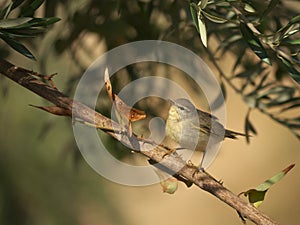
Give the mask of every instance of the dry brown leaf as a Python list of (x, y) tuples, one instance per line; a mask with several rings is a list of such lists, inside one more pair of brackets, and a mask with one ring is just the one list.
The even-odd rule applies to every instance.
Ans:
[(132, 129), (131, 122), (133, 122), (144, 119), (146, 118), (146, 114), (144, 111), (131, 107), (127, 106), (125, 102), (115, 94), (113, 92), (111, 83), (109, 77), (108, 69), (106, 67), (105, 72), (104, 79), (106, 88), (108, 95), (113, 103), (115, 107), (117, 118), (121, 126), (125, 128), (130, 136), (132, 136)]
[(108, 69), (108, 68), (105, 69), (104, 78), (105, 84), (108, 95), (110, 98), (113, 103), (114, 101), (114, 96), (112, 91), (112, 87), (109, 76)]

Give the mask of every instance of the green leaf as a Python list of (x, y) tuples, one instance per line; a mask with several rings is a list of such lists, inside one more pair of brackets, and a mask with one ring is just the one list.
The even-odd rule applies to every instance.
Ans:
[[(164, 193), (173, 194), (177, 191), (178, 187), (178, 180), (174, 177), (170, 177), (165, 171), (155, 168), (154, 171), (158, 176), (160, 180), (160, 184)], [(151, 164), (152, 161), (150, 159), (149, 163)], [(155, 164), (154, 167), (156, 167)]]
[(37, 9), (42, 5), (45, 0), (34, 0), (26, 7), (22, 8), (21, 15), (24, 16), (32, 16)]
[(48, 26), (53, 24), (61, 20), (60, 18), (56, 17), (51, 17), (47, 18), (36, 18), (32, 21), (36, 21), (34, 20), (38, 19), (40, 20), (36, 23), (36, 26)]
[(208, 1), (209, 0), (200, 0), (200, 2), (198, 4), (200, 8), (201, 9), (202, 9), (206, 8)]
[(161, 182), (160, 183), (164, 193), (173, 194), (177, 191), (178, 187), (178, 180), (176, 178), (172, 177), (169, 178), (165, 180), (161, 180)]
[(295, 92), (295, 89), (291, 87), (285, 86), (276, 86), (274, 87), (269, 89), (258, 94), (257, 98), (263, 98), (267, 97), (271, 99), (272, 97), (270, 96), (274, 96), (274, 102), (277, 102), (277, 104), (286, 102), (287, 101), (292, 98)]
[(192, 15), (193, 21), (195, 25), (197, 30), (200, 35), (201, 40), (204, 46), (207, 47), (207, 36), (206, 27), (202, 13), (201, 7), (205, 7), (207, 2), (205, 1), (200, 1), (197, 5), (191, 1), (190, 4), (190, 10)]
[(27, 0), (13, 0), (15, 1), (11, 1), (11, 3), (1, 11), (0, 16), (1, 19), (6, 18), (7, 18), (11, 11), (12, 11), (24, 2)]
[(237, 74), (236, 75), (234, 78), (250, 78), (251, 76), (255, 76), (255, 74), (256, 76), (255, 71), (251, 70), (247, 70), (243, 71)]
[(279, 42), (284, 39), (296, 33), (300, 30), (300, 24), (299, 26), (300, 20), (300, 15), (291, 19), (288, 24), (282, 27), (273, 35), (274, 37), (273, 39)]
[[(4, 31), (2, 31), (2, 33), (6, 33), (9, 37), (16, 38), (31, 38), (35, 37), (40, 34), (45, 32), (45, 29), (43, 28), (35, 28), (33, 29), (29, 28), (25, 30), (21, 29), (20, 30), (18, 29), (14, 30), (13, 28), (12, 30), (8, 29)], [(0, 31), (1, 33), (1, 29)]]
[(11, 11), (12, 10), (13, 2), (11, 2), (5, 9), (1, 10), (0, 17), (2, 19), (6, 19)]
[(246, 196), (248, 196), (248, 198), (249, 202), (253, 204), (255, 207), (259, 207), (262, 203), (265, 197), (266, 192), (268, 191), (270, 187), (282, 179), (295, 165), (296, 164), (292, 164), (274, 176), (264, 182), (258, 186), (254, 189), (249, 189), (249, 190), (245, 192), (241, 192)]
[(287, 24), (289, 25), (293, 24), (298, 23), (300, 22), (300, 15), (299, 15), (295, 17), (291, 19), (291, 21)]
[(224, 82), (220, 82), (222, 83), (220, 85), (224, 100), (226, 99), (227, 95), (226, 88)]
[(280, 114), (281, 113), (285, 111), (300, 107), (300, 103), (296, 103), (298, 104), (291, 105), (280, 110)]
[(249, 46), (258, 57), (264, 62), (270, 65), (271, 65), (271, 63), (266, 51), (262, 45), (260, 41), (253, 33), (248, 27), (247, 25), (241, 22), (240, 25), (240, 30), (244, 38), (248, 44)]
[(198, 21), (200, 37), (202, 42), (205, 47), (207, 47), (207, 34), (206, 27), (203, 16), (202, 15), (201, 11), (198, 11)]
[(300, 39), (297, 39), (293, 40), (287, 40), (286, 42), (293, 45), (300, 45)]
[(33, 60), (36, 60), (32, 53), (22, 44), (19, 42), (7, 36), (2, 33), (1, 35), (0, 33), (0, 38), (4, 41), (11, 47), (18, 52), (27, 57)]
[(249, 4), (245, 3), (244, 10), (250, 13), (255, 13), (255, 9)]
[(248, 198), (248, 199), (250, 203), (251, 203), (257, 208), (261, 205), (265, 197), (266, 191), (260, 191), (253, 189), (251, 189), (247, 191), (247, 195), (246, 194), (244, 195), (249, 197)]
[[(34, 18), (30, 21), (28, 23), (26, 26), (29, 27), (36, 27), (47, 26), (57, 22), (61, 20), (60, 19), (56, 17), (51, 17), (47, 18)], [(22, 25), (16, 28), (25, 28), (24, 24), (22, 27)]]
[(194, 24), (198, 32), (199, 34), (200, 32), (198, 23), (197, 12), (197, 6), (196, 4), (191, 2), (190, 5), (190, 9), (193, 21)]
[(224, 23), (228, 21), (227, 19), (220, 17), (204, 11), (202, 11), (203, 15), (208, 19), (213, 22), (218, 23)]
[[(243, 58), (244, 58), (246, 49), (244, 49), (246, 48), (242, 49), (240, 54), (239, 54), (235, 63), (233, 67), (232, 66), (232, 71), (230, 72), (234, 73), (234, 72), (238, 67), (241, 63)], [(233, 77), (234, 79), (234, 76)]]
[(296, 164), (292, 164), (280, 172), (264, 182), (255, 188), (258, 191), (266, 191), (274, 184), (281, 180), (295, 165)]
[[(295, 97), (297, 98), (290, 97), (292, 98), (287, 98), (286, 100), (283, 98), (279, 99), (281, 98), (276, 98), (272, 100), (272, 101), (267, 104), (267, 106), (268, 108), (273, 107), (275, 107), (283, 105), (290, 104), (294, 102), (298, 102), (300, 99), (300, 97)], [(281, 109), (281, 112), (286, 111), (288, 107), (286, 108)], [(290, 107), (292, 106), (288, 106)], [(289, 108), (290, 109), (292, 108)]]
[(300, 84), (300, 72), (295, 69), (293, 65), (289, 60), (282, 56), (278, 56), (278, 57), (283, 63), (287, 69), (292, 78), (299, 84)]
[(245, 129), (246, 139), (247, 143), (250, 143), (250, 138), (251, 134), (249, 133), (252, 133), (256, 135), (257, 133), (256, 129), (254, 127), (251, 122), (249, 118), (250, 116), (251, 108), (249, 108), (249, 109), (246, 116), (245, 121)]
[[(50, 25), (59, 21), (60, 21), (60, 19), (56, 17), (50, 17), (48, 18), (30, 18), (28, 19), (31, 19), (24, 23), (20, 23), (19, 25), (16, 25), (12, 27), (9, 28), (11, 29), (25, 29), (37, 27), (41, 27)], [(27, 18), (29, 17), (25, 17)], [(24, 21), (26, 21), (25, 19)], [(21, 22), (20, 20), (19, 22)]]
[(268, 6), (262, 14), (261, 18), (259, 19), (261, 20), (265, 19), (268, 14), (273, 10), (280, 1), (281, 0), (271, 0)]
[(7, 19), (0, 20), (0, 28), (7, 28), (5, 29), (10, 28), (10, 29), (13, 28), (20, 26), (20, 25), (28, 23), (28, 22), (33, 19), (29, 17), (21, 17), (23, 18)]
[(300, 129), (300, 117), (295, 117), (293, 118), (285, 119), (283, 122), (285, 125), (291, 129), (297, 130), (295, 129)]
[(218, 7), (225, 7), (223, 8), (228, 7), (230, 6), (230, 1), (229, 0), (227, 1), (214, 1), (213, 4)]
[(210, 106), (211, 111), (212, 110), (215, 110), (222, 106), (223, 104), (224, 106), (224, 101), (226, 98), (226, 88), (223, 82), (221, 82), (220, 85), (221, 89), (220, 92), (216, 98), (212, 103)]
[(299, 32), (300, 29), (300, 25), (298, 24), (292, 24), (288, 26), (287, 26), (285, 30), (284, 28), (284, 32), (281, 32), (280, 37), (280, 41), (287, 38), (292, 35)]

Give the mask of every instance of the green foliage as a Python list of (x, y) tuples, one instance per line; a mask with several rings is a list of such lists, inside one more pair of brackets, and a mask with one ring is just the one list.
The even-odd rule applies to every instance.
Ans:
[[(199, 44), (200, 39), (209, 54), (211, 60), (218, 70), (221, 83), (229, 84), (242, 98), (251, 109), (245, 119), (245, 133), (256, 133), (255, 125), (250, 122), (251, 113), (256, 109), (289, 129), (300, 139), (299, 120), (286, 115), (299, 109), (300, 102), (296, 84), (283, 85), (281, 81), (289, 76), (298, 83), (300, 82), (300, 61), (299, 57), (300, 45), (300, 18), (298, 10), (283, 2), (276, 0), (264, 2), (258, 0), (252, 1), (237, 1), (233, 0), (219, 1), (193, 0), (189, 2), (181, 1), (142, 1), (134, 0), (130, 2), (120, 0), (118, 1), (88, 1), (83, 4), (74, 3), (73, 8), (66, 2), (60, 3), (66, 18), (61, 22), (63, 27), (68, 27), (68, 29), (59, 30), (53, 44), (57, 53), (71, 52), (78, 75), (70, 78), (68, 90), (72, 90), (74, 85), (86, 67), (74, 52), (83, 51), (85, 55), (92, 55), (91, 50), (79, 47), (85, 42), (84, 34), (93, 33), (106, 42), (107, 48), (111, 49), (127, 42), (148, 39), (160, 39), (178, 43), (189, 48), (195, 52), (205, 51)], [(45, 2), (45, 14), (51, 16), (44, 18), (34, 18), (34, 13), (44, 1), (38, 0), (11, 1), (0, 13), (0, 38), (17, 51), (30, 58), (34, 58), (30, 51), (21, 43), (20, 39), (33, 37), (45, 31), (46, 27), (58, 21), (54, 14), (53, 7), (58, 7), (58, 1)], [(230, 74), (225, 74), (221, 65), (222, 58), (228, 53), (234, 54), (236, 58)], [(131, 68), (126, 68), (132, 79), (136, 79), (138, 76)], [(8, 18), (12, 11), (18, 11), (16, 18)], [(218, 42), (216, 46), (209, 45), (211, 38)], [(158, 17), (166, 19), (164, 26), (159, 22)], [(226, 92), (224, 84), (221, 89)], [(46, 62), (46, 58), (39, 61)], [(280, 99), (287, 97), (284, 101)]]
[[(191, 2), (190, 9), (194, 23), (204, 45), (206, 46), (206, 35), (216, 38), (220, 41), (215, 52), (208, 47), (208, 51), (212, 54), (211, 59), (216, 65), (218, 70), (222, 70), (218, 65), (218, 59), (222, 57), (225, 53), (232, 52), (237, 56), (231, 75), (226, 75), (220, 71), (220, 79), (227, 81), (244, 100), (248, 104), (251, 109), (256, 108), (274, 120), (287, 127), (300, 139), (300, 130), (297, 118), (286, 118), (282, 113), (288, 110), (296, 110), (299, 106), (299, 95), (296, 91), (298, 87), (294, 84), (287, 86), (281, 84), (280, 80), (287, 73), (300, 85), (300, 72), (299, 43), (300, 17), (297, 12), (277, 0), (273, 0), (266, 4), (259, 1), (245, 1), (243, 2), (231, 0), (233, 1), (210, 1), (204, 4), (203, 1)], [(254, 110), (249, 110), (245, 120), (245, 132), (256, 134), (254, 126), (250, 121), (250, 113)], [(206, 24), (208, 31), (200, 28), (200, 21), (195, 19), (197, 14), (201, 14), (202, 22), (204, 25), (206, 19), (211, 22)], [(261, 62), (265, 62), (268, 66), (254, 60), (247, 53), (247, 48), (246, 43), (249, 48), (254, 54), (258, 56)], [(278, 79), (274, 81), (269, 74), (271, 64), (276, 66), (272, 68), (278, 68), (275, 73)], [(235, 84), (235, 80), (239, 80), (239, 84)], [(239, 68), (239, 73), (235, 72)]]
[(205, 18), (215, 23), (223, 23), (227, 22), (227, 19), (214, 14), (210, 11), (205, 9), (208, 4), (211, 4), (211, 2), (209, 3), (205, 0), (201, 0), (203, 1), (199, 1), (197, 5), (193, 2), (190, 3), (190, 8), (193, 20), (194, 23), (200, 35), (201, 40), (204, 46), (207, 47), (207, 34), (205, 21), (204, 17)]
[[(35, 11), (40, 7), (44, 0), (36, 0), (34, 1), (13, 1), (6, 7), (0, 12), (0, 38), (16, 51), (29, 58), (35, 60), (34, 55), (17, 39), (24, 38), (31, 38), (36, 36), (46, 31), (47, 26), (51, 25), (61, 20), (55, 17), (45, 18), (34, 18), (33, 16)], [(21, 7), (19, 14), (16, 18), (9, 18), (9, 14), (23, 3), (28, 3)]]
[[(60, 22), (69, 27), (68, 31), (60, 30), (53, 45), (59, 55), (67, 51), (76, 52), (80, 45), (74, 43), (84, 42), (83, 34), (90, 32), (105, 40), (108, 50), (121, 44), (137, 40), (152, 39), (160, 39), (176, 42), (191, 49), (196, 52), (204, 51), (197, 41), (201, 40), (214, 64), (220, 72), (220, 82), (229, 84), (242, 98), (251, 109), (257, 109), (289, 129), (300, 139), (299, 130), (300, 123), (296, 118), (289, 118), (285, 113), (298, 110), (300, 103), (296, 84), (282, 85), (281, 80), (286, 78), (288, 73), (298, 84), (300, 80), (300, 64), (299, 53), (300, 37), (299, 33), (300, 25), (300, 16), (296, 9), (283, 2), (276, 0), (264, 2), (258, 0), (252, 1), (238, 1), (232, 0), (220, 1), (192, 0), (188, 3), (184, 1), (142, 1), (134, 0), (129, 3), (123, 0), (117, 1), (90, 1), (70, 8), (68, 2), (61, 2), (61, 6), (65, 14), (66, 19)], [(27, 57), (34, 59), (32, 53), (21, 43), (19, 39), (33, 37), (44, 32), (46, 27), (58, 21), (53, 14), (53, 7), (58, 7), (58, 1), (46, 2), (44, 12), (52, 17), (35, 18), (33, 13), (45, 2), (41, 0), (14, 0), (0, 11), (0, 38), (13, 48)], [(224, 54), (232, 53), (237, 57), (230, 74), (224, 74), (220, 62)], [(255, 110), (250, 110), (245, 120), (245, 133), (256, 133), (254, 126), (250, 121), (250, 113)], [(80, 75), (86, 67), (74, 55), (74, 61)], [(156, 18), (159, 14), (168, 21), (162, 27)], [(70, 81), (69, 91), (75, 83), (79, 76), (74, 76)], [(210, 46), (210, 39), (217, 40), (217, 46)], [(12, 11), (17, 12), (15, 18), (9, 18)], [(80, 49), (87, 55), (92, 54), (86, 49)], [(128, 69), (129, 74), (135, 79), (137, 74), (134, 74)], [(274, 68), (276, 80), (271, 72)], [(252, 55), (257, 55), (258, 59), (254, 59)], [(224, 84), (222, 88), (226, 92)], [(73, 46), (78, 46), (75, 50)], [(287, 98), (283, 102), (282, 98)], [(194, 29), (191, 23), (195, 25)], [(197, 32), (200, 36), (195, 35)], [(251, 50), (253, 54), (249, 54)]]

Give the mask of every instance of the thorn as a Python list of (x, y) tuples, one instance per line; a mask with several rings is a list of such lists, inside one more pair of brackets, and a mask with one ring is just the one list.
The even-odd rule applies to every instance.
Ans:
[(50, 84), (52, 88), (57, 89), (56, 85), (55, 84), (52, 79), (54, 76), (58, 75), (58, 73), (54, 73), (50, 75), (45, 75), (37, 73), (38, 72), (31, 71), (30, 74), (31, 75), (41, 78), (48, 81)]

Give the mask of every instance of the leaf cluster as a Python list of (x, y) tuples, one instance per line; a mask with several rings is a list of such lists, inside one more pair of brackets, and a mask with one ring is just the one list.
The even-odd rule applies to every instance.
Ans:
[[(226, 81), (243, 99), (250, 107), (245, 119), (245, 131), (247, 134), (252, 133), (256, 134), (256, 130), (249, 120), (251, 109), (258, 109), (269, 117), (290, 129), (294, 133), (296, 137), (300, 139), (299, 133), (300, 127), (298, 116), (290, 118), (286, 118), (282, 113), (292, 110), (298, 109), (299, 105), (300, 63), (299, 52), (300, 37), (299, 33), (300, 29), (300, 17), (294, 9), (277, 0), (272, 0), (265, 3), (258, 1), (236, 1), (232, 0), (222, 1), (211, 1), (203, 0), (199, 1), (190, 1), (190, 7), (193, 21), (203, 44), (211, 54), (211, 58), (220, 72), (220, 79)], [(236, 54), (236, 60), (229, 75), (224, 74), (222, 68), (219, 68), (218, 62), (223, 56), (230, 52)], [(217, 38), (219, 45), (214, 49), (207, 44), (207, 38)], [(291, 82), (287, 85), (282, 83), (282, 79), (287, 77), (287, 73), (296, 83)], [(271, 72), (276, 74), (276, 80), (272, 79)], [(251, 52), (259, 58), (255, 58), (248, 53)]]
[[(300, 25), (299, 8), (293, 6), (286, 1), (272, 0), (268, 1), (252, 0), (223, 0), (161, 1), (156, 0), (146, 1), (133, 0), (99, 1), (87, 1), (83, 4), (72, 3), (72, 8), (67, 1), (52, 0), (50, 4), (47, 0), (44, 5), (46, 18), (34, 18), (33, 14), (44, 1), (39, 0), (19, 0), (11, 3), (1, 11), (0, 32), (1, 38), (18, 51), (29, 57), (34, 57), (19, 41), (20, 38), (32, 37), (44, 31), (45, 27), (55, 23), (58, 19), (54, 17), (54, 8), (60, 6), (65, 13), (61, 28), (57, 30), (57, 34), (52, 46), (57, 54), (70, 53), (74, 62), (74, 67), (78, 71), (69, 79), (68, 88), (70, 92), (86, 67), (77, 52), (87, 56), (93, 55), (94, 48), (88, 48), (84, 45), (87, 33), (97, 36), (99, 40), (104, 40), (108, 50), (128, 42), (149, 39), (158, 39), (174, 42), (186, 47), (197, 53), (203, 52), (208, 54), (215, 67), (219, 72), (219, 77), (224, 96), (226, 96), (226, 89), (227, 85), (238, 93), (249, 107), (248, 113), (245, 117), (245, 132), (257, 134), (255, 126), (250, 119), (251, 113), (256, 109), (289, 129), (299, 138), (300, 123), (298, 116), (288, 117), (299, 109), (299, 65)], [(229, 73), (225, 73), (228, 69), (228, 65), (223, 65), (222, 61), (229, 54), (236, 56), (234, 62)], [(132, 65), (126, 68), (130, 79), (136, 79), (139, 75), (136, 65)], [(12, 11), (18, 11), (17, 18), (7, 18)], [(216, 41), (216, 45), (212, 46), (212, 40)], [(44, 57), (40, 62), (48, 62)], [(40, 54), (47, 58), (49, 54)], [(204, 46), (200, 45), (200, 39)]]
[[(42, 5), (45, 0), (35, 0), (31, 1), (27, 0), (16, 0), (9, 3), (4, 9), (0, 11), (0, 38), (5, 42), (12, 48), (23, 55), (31, 59), (35, 59), (34, 55), (19, 41), (19, 39), (26, 38), (31, 38), (35, 37), (40, 34), (45, 33), (47, 26), (51, 25), (59, 21), (60, 19), (53, 17), (39, 18), (35, 18), (34, 15), (35, 11)], [(18, 15), (13, 18), (9, 17), (12, 12), (17, 9), (19, 10)]]

